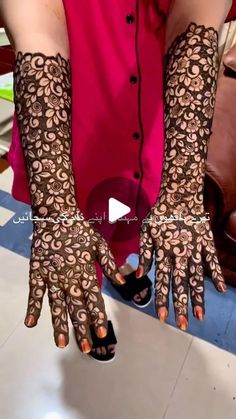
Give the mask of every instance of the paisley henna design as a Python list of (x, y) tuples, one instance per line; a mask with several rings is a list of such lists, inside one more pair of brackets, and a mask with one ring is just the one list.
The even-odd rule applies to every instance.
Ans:
[[(167, 53), (166, 60), (165, 83), (165, 107), (164, 111), (165, 141), (164, 159), (161, 186), (158, 200), (151, 210), (148, 223), (142, 225), (140, 245), (140, 267), (145, 274), (150, 268), (153, 252), (155, 252), (156, 270), (156, 277), (155, 286), (157, 315), (162, 307), (168, 310), (170, 285), (172, 281), (173, 301), (177, 320), (182, 314), (187, 320), (188, 312), (188, 293), (189, 287), (194, 315), (196, 307), (202, 308), (204, 314), (204, 290), (203, 269), (204, 263), (209, 267), (215, 287), (219, 291), (225, 291), (225, 285), (215, 248), (213, 235), (209, 221), (199, 218), (205, 216), (203, 201), (203, 196), (205, 165), (214, 109), (216, 90), (218, 66), (218, 33), (212, 28), (208, 28), (191, 23), (184, 32), (174, 40)], [(162, 219), (167, 216), (169, 220)]]
[(31, 248), (28, 309), (26, 319), (30, 316), (31, 322), (26, 321), (27, 326), (34, 326), (37, 322), (41, 311), (44, 293), (47, 287), (52, 317), (55, 341), (58, 346), (59, 335), (64, 335), (66, 345), (69, 340), (67, 314), (68, 310), (82, 348), (82, 339), (88, 339), (91, 345), (90, 324), (93, 324), (98, 334), (101, 326), (107, 328), (107, 318), (103, 299), (97, 279), (95, 265), (97, 259), (106, 275), (115, 283), (121, 284), (120, 274), (106, 242), (84, 218), (77, 206), (75, 195), (74, 180), (70, 156), (71, 148), (71, 94), (70, 63), (59, 54), (54, 57), (49, 57), (39, 53), (24, 53), (17, 53), (14, 77), (15, 103), (23, 150), (29, 181), (29, 187), (32, 199), (32, 215), (39, 218), (33, 221), (33, 236)]

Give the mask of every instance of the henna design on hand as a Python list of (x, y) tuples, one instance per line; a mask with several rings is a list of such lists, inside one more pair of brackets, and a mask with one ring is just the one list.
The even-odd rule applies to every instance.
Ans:
[[(69, 341), (67, 314), (68, 310), (82, 349), (83, 339), (87, 339), (91, 346), (90, 323), (94, 326), (99, 337), (107, 327), (107, 317), (103, 299), (96, 275), (95, 262), (99, 262), (106, 276), (116, 283), (121, 284), (122, 280), (112, 255), (105, 240), (101, 236), (84, 218), (76, 203), (74, 181), (71, 160), (71, 94), (70, 63), (59, 54), (54, 57), (48, 57), (40, 53), (17, 53), (14, 77), (15, 103), (23, 151), (28, 175), (30, 192), (32, 199), (32, 214), (39, 219), (33, 222), (33, 236), (31, 250), (29, 283), (30, 287), (26, 325), (31, 326), (36, 325), (41, 311), (44, 293), (47, 287), (51, 310), (55, 341), (59, 345), (59, 336), (65, 336), (65, 346)], [(64, 214), (68, 217), (58, 223), (56, 218)]]
[[(158, 314), (163, 307), (168, 311), (170, 286), (172, 281), (173, 300), (177, 321), (180, 315), (187, 319), (188, 313), (188, 294), (190, 289), (193, 311), (196, 316), (195, 308), (201, 308), (204, 315), (204, 290), (203, 265), (207, 265), (212, 275), (212, 280), (218, 291), (225, 291), (225, 285), (215, 248), (213, 235), (209, 221), (201, 223), (194, 223), (194, 219), (205, 216), (203, 197), (205, 166), (214, 110), (218, 69), (218, 35), (214, 28), (208, 28), (191, 23), (183, 33), (175, 39), (167, 52), (165, 74), (165, 107), (164, 111), (165, 141), (164, 159), (161, 185), (159, 197), (149, 214), (150, 222), (142, 225), (140, 245), (140, 264), (143, 274), (149, 271), (154, 251), (156, 264), (156, 279), (155, 283), (156, 297), (156, 309)], [(175, 218), (169, 221), (159, 222), (163, 216)]]

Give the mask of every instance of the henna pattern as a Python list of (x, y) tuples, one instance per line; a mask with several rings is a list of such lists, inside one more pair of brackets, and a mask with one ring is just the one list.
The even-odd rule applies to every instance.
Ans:
[[(204, 262), (209, 268), (214, 284), (219, 291), (225, 291), (224, 280), (221, 271), (215, 249), (214, 240), (209, 221), (199, 223), (193, 222), (204, 216), (203, 196), (205, 165), (214, 109), (216, 90), (218, 66), (218, 33), (212, 28), (208, 28), (192, 23), (187, 28), (185, 32), (176, 38), (167, 52), (165, 74), (165, 107), (164, 111), (165, 143), (162, 178), (159, 198), (149, 214), (150, 222), (142, 225), (140, 245), (140, 264), (145, 272), (149, 271), (153, 253), (155, 250), (156, 270), (156, 305), (157, 313), (162, 306), (168, 310), (170, 285), (172, 276), (172, 287), (173, 299), (176, 316), (184, 315), (187, 319), (188, 311), (188, 289), (190, 289), (193, 310), (198, 306), (204, 310), (204, 291), (203, 268)], [(176, 218), (169, 221), (163, 222), (163, 216)]]
[[(67, 308), (76, 331), (79, 342), (86, 337), (91, 344), (90, 325), (92, 323), (97, 331), (100, 326), (107, 328), (107, 318), (103, 299), (97, 279), (94, 261), (98, 260), (106, 276), (110, 277), (117, 285), (121, 281), (116, 264), (106, 242), (101, 236), (84, 218), (77, 206), (75, 195), (74, 180), (70, 156), (71, 148), (71, 96), (70, 63), (59, 54), (54, 57), (49, 57), (39, 53), (17, 53), (14, 77), (15, 103), (22, 144), (27, 170), (32, 201), (32, 214), (39, 219), (33, 222), (33, 236), (31, 248), (30, 269), (30, 287), (27, 316), (33, 315), (35, 325), (40, 315), (44, 293), (47, 287), (51, 310), (55, 341), (58, 345), (58, 335), (63, 334), (68, 344), (68, 333)], [(64, 219), (57, 223), (57, 217), (65, 213)]]

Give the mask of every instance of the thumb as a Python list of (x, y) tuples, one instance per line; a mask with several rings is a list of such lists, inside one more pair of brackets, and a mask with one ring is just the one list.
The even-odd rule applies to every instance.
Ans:
[(28, 327), (32, 327), (36, 326), (37, 323), (40, 316), (43, 302), (43, 298), (45, 293), (46, 287), (45, 283), (43, 279), (38, 271), (33, 271), (33, 262), (30, 268), (29, 290), (27, 311), (25, 319), (25, 325)]
[(153, 256), (153, 243), (150, 231), (150, 227), (146, 224), (143, 224), (141, 228), (140, 235), (140, 249), (139, 264), (136, 273), (136, 278), (140, 278), (148, 273), (151, 268)]
[(236, 45), (234, 45), (228, 52), (224, 57), (223, 60), (225, 66), (230, 68), (234, 71), (236, 71)]
[(107, 242), (99, 235), (99, 239), (97, 247), (97, 259), (100, 265), (105, 276), (111, 280), (115, 285), (122, 285), (126, 282), (124, 278), (118, 270), (118, 268), (116, 264), (115, 259), (111, 251), (108, 246)]

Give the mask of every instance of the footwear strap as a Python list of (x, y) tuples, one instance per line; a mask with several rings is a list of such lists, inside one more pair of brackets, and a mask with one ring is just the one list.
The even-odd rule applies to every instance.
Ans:
[(117, 342), (117, 341), (113, 327), (113, 325), (111, 321), (109, 319), (108, 324), (108, 328), (106, 337), (102, 338), (99, 338), (96, 334), (94, 329), (91, 325), (90, 327), (91, 335), (93, 343), (93, 348), (96, 349), (102, 346), (106, 346), (114, 344), (118, 343)]
[(126, 282), (124, 285), (116, 285), (112, 284), (112, 285), (124, 300), (128, 301), (132, 300), (134, 296), (142, 291), (146, 288), (150, 288), (152, 285), (150, 278), (146, 275), (140, 278), (136, 278), (135, 272), (131, 272), (130, 274), (126, 275), (124, 275)]

